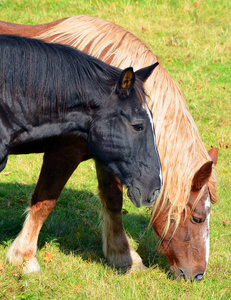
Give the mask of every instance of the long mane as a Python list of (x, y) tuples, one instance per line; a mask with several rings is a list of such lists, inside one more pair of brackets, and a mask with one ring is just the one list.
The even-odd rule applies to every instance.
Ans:
[[(195, 173), (205, 162), (211, 160), (202, 142), (196, 125), (188, 109), (187, 105), (179, 87), (176, 82), (172, 79), (161, 65), (154, 71), (145, 84), (146, 91), (149, 96), (148, 103), (149, 107), (152, 111), (155, 128), (158, 149), (160, 156), (163, 172), (163, 178), (164, 184), (161, 194), (153, 207), (152, 214), (152, 219), (168, 205), (169, 210), (166, 222), (165, 234), (172, 218), (176, 221), (176, 228), (179, 224), (181, 215), (186, 208), (190, 192), (192, 180)], [(157, 61), (156, 57), (148, 47), (135, 36), (131, 33), (123, 28), (111, 22), (88, 16), (81, 15), (68, 18), (64, 20), (50, 29), (43, 32), (38, 38), (58, 43), (67, 43), (117, 67), (123, 68), (131, 65), (136, 69), (147, 66)], [(217, 197), (215, 188), (216, 180), (214, 171), (208, 183), (211, 196), (212, 203), (217, 202)]]
[(56, 44), (48, 44), (38, 40), (8, 35), (0, 35), (0, 67), (1, 71), (0, 78), (1, 94), (5, 95), (2, 101), (6, 101), (8, 106), (10, 106), (10, 101), (18, 103), (28, 109), (36, 106), (37, 113), (43, 115), (45, 110), (48, 115), (65, 112), (66, 109), (71, 109), (81, 105), (88, 106), (94, 97), (89, 97), (90, 93), (96, 95), (94, 105), (98, 105), (105, 91), (110, 94), (120, 75), (121, 71), (117, 68), (108, 65), (99, 60), (69, 46)]

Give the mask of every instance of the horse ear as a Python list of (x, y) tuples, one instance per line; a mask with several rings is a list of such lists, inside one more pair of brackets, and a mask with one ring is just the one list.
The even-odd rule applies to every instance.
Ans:
[(149, 76), (150, 76), (152, 72), (159, 64), (158, 62), (154, 63), (153, 65), (140, 69), (135, 72), (135, 75), (143, 82), (145, 82)]
[(212, 160), (214, 165), (218, 164), (217, 163), (218, 157), (218, 153), (219, 149), (217, 148), (213, 148), (209, 150), (208, 153)]
[(208, 161), (210, 162), (207, 162), (196, 172), (192, 181), (191, 191), (199, 191), (204, 185), (208, 180), (211, 175), (212, 171), (212, 167), (213, 161)]
[(132, 67), (130, 67), (123, 70), (117, 83), (116, 89), (116, 93), (118, 94), (120, 98), (126, 98), (129, 96), (130, 92), (134, 85), (135, 79), (135, 74)]

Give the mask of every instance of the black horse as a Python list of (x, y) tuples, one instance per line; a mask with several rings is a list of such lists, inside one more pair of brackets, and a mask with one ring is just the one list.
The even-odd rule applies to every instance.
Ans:
[[(137, 206), (143, 205), (150, 206), (159, 194), (162, 184), (161, 166), (155, 143), (154, 128), (151, 115), (146, 104), (143, 83), (159, 63), (139, 70), (134, 73), (132, 67), (122, 70), (108, 65), (97, 59), (70, 47), (56, 44), (47, 44), (38, 40), (7, 35), (0, 35), (0, 172), (4, 169), (9, 154), (23, 154), (35, 152), (44, 152), (44, 162), (38, 183), (32, 198), (30, 210), (22, 231), (11, 247), (8, 253), (8, 260), (17, 263), (22, 261), (24, 256), (28, 262), (28, 271), (38, 270), (35, 256), (37, 239), (41, 226), (51, 212), (60, 193), (69, 177), (80, 162), (91, 157), (96, 159), (98, 167), (98, 176), (104, 171), (115, 176), (128, 187), (128, 194), (133, 203)], [(113, 206), (116, 199), (108, 199), (106, 204), (102, 199), (103, 209)], [(69, 159), (72, 165), (64, 163)], [(102, 177), (99, 184), (104, 184)], [(73, 151), (73, 142), (76, 147)]]

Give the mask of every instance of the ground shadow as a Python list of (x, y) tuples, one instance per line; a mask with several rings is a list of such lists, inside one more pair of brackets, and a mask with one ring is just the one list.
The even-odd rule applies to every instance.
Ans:
[[(102, 250), (100, 208), (100, 202), (97, 196), (86, 190), (82, 190), (64, 189), (60, 197), (54, 210), (42, 227), (39, 238), (38, 247), (40, 249), (48, 242), (52, 242), (58, 244), (61, 251), (67, 253), (73, 253), (80, 256), (85, 260), (91, 260), (100, 262), (106, 265)], [(29, 204), (30, 196), (33, 192), (35, 186), (29, 185), (0, 183), (0, 244), (9, 244), (15, 238), (22, 228), (25, 217), (24, 213)], [(167, 263), (165, 258), (158, 250), (158, 239), (155, 237), (153, 229), (147, 229), (149, 222), (148, 218), (142, 215), (128, 213), (123, 216), (126, 231), (132, 238), (138, 246), (137, 251), (143, 259), (144, 264), (148, 267), (157, 265), (168, 273)]]

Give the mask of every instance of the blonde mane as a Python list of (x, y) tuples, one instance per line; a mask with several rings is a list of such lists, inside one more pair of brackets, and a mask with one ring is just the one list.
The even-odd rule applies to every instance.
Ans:
[[(208, 154), (203, 144), (195, 123), (188, 109), (184, 98), (177, 84), (168, 74), (160, 64), (151, 75), (145, 85), (146, 91), (150, 98), (148, 98), (148, 105), (152, 111), (155, 128), (157, 144), (163, 171), (163, 179), (164, 183), (161, 194), (153, 206), (152, 215), (152, 219), (168, 205), (169, 209), (165, 230), (166, 234), (171, 219), (176, 220), (176, 227), (179, 225), (181, 214), (185, 209), (187, 204), (190, 192), (192, 179), (196, 171), (206, 162), (211, 159)], [(69, 44), (117, 67), (124, 68), (132, 65), (135, 70), (155, 63), (157, 59), (150, 49), (133, 34), (121, 27), (108, 21), (88, 16), (81, 15), (68, 18), (37, 37), (49, 41)], [(208, 183), (211, 196), (211, 201), (214, 203), (217, 199), (215, 187), (216, 181), (214, 171)]]

